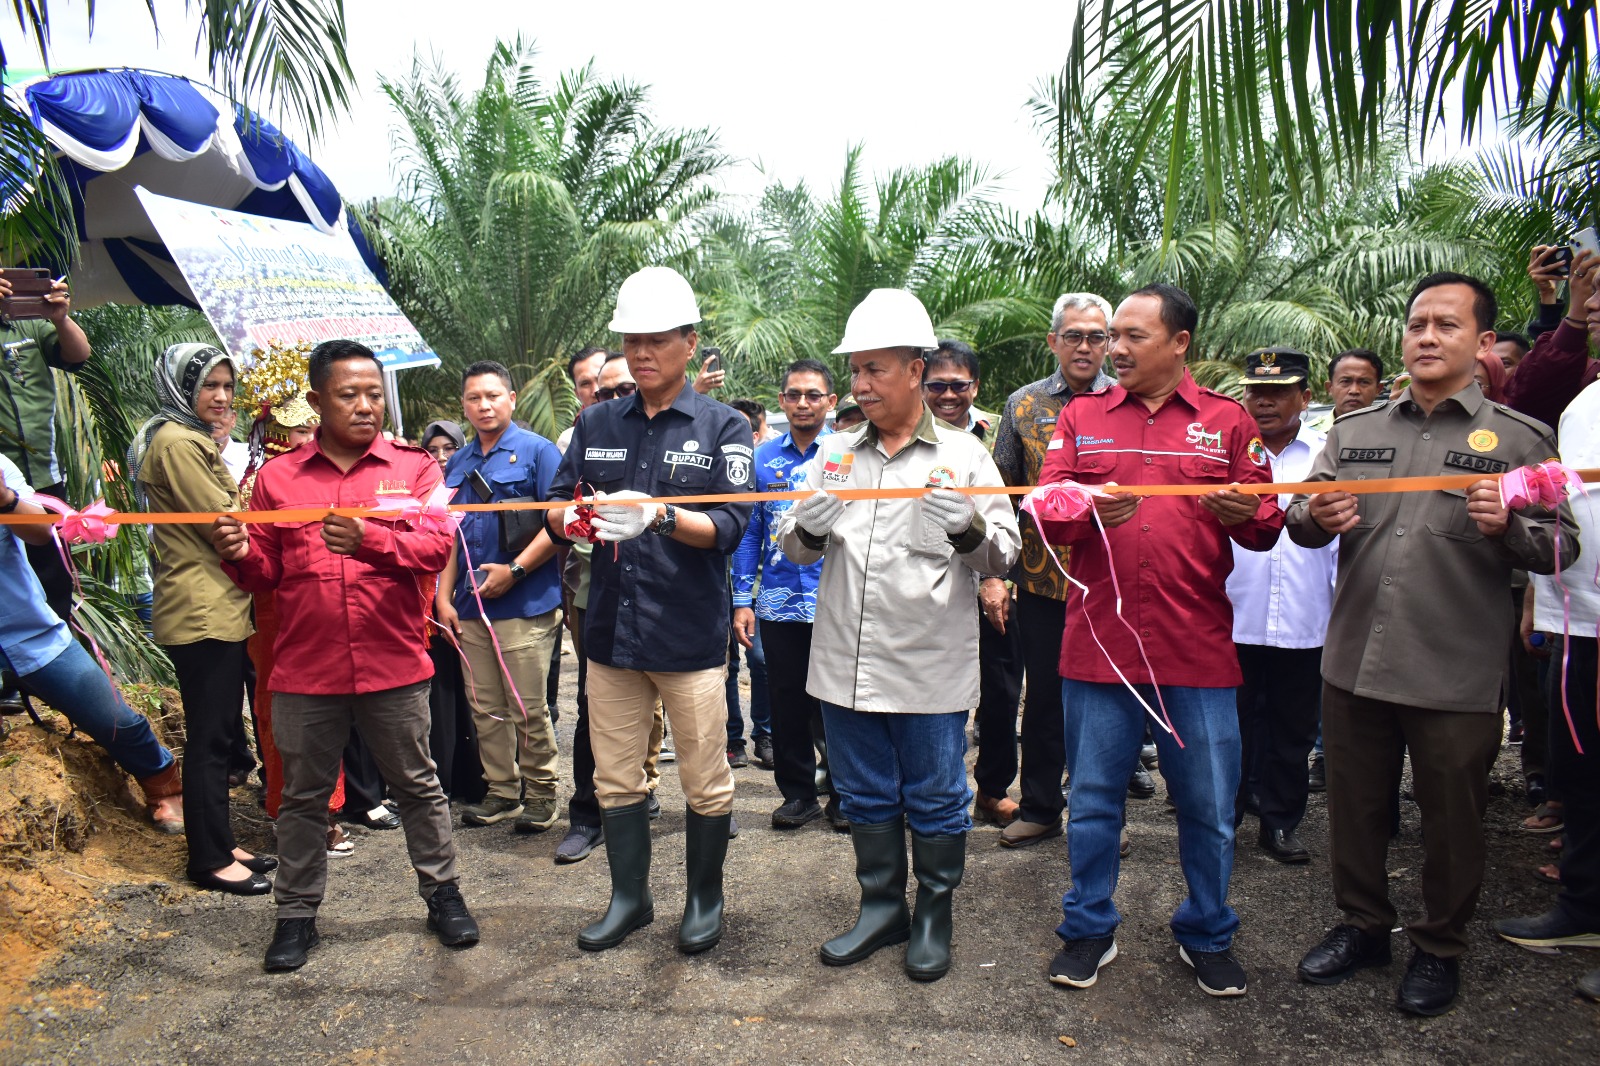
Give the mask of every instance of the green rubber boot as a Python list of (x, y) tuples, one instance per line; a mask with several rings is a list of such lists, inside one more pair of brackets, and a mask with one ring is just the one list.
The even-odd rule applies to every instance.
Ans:
[(718, 943), (722, 934), (723, 892), (723, 872), (730, 831), (731, 814), (707, 816), (686, 809), (685, 835), (686, 901), (678, 938), (678, 949), (685, 954), (696, 954), (710, 949)]
[(912, 833), (912, 867), (919, 885), (905, 962), (906, 973), (915, 980), (932, 981), (944, 977), (951, 964), (952, 915), (953, 892), (963, 878), (966, 849), (966, 834), (943, 836), (924, 836)]
[(861, 902), (857, 921), (851, 929), (821, 945), (820, 954), (824, 964), (838, 966), (848, 965), (864, 960), (882, 947), (905, 942), (908, 938), (911, 920), (905, 897), (907, 862), (903, 815), (879, 824), (851, 824), (851, 836), (856, 858), (856, 875), (861, 888)]
[(633, 931), (653, 922), (653, 901), (648, 885), (651, 850), (648, 808), (645, 800), (630, 805), (602, 810), (601, 814), (612, 885), (612, 894), (606, 914), (598, 921), (582, 929), (577, 937), (579, 948), (590, 951), (601, 951), (617, 946)]

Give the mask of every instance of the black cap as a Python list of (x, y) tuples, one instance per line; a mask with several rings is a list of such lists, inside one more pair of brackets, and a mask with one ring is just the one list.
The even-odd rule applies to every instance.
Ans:
[(1241, 384), (1306, 384), (1310, 379), (1310, 357), (1301, 351), (1287, 347), (1267, 347), (1248, 353), (1245, 360), (1246, 372), (1241, 380)]

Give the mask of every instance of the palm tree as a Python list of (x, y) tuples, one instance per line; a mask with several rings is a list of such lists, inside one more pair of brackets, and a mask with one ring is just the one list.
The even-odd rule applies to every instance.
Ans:
[(647, 114), (645, 87), (600, 78), (591, 64), (546, 87), (534, 73), (532, 45), (519, 39), (495, 46), (481, 88), (468, 94), (447, 72), (417, 62), (407, 79), (382, 83), (403, 124), (396, 138), (401, 194), (374, 205), (367, 217), (397, 300), (442, 357), (440, 370), (408, 372), (407, 421), (454, 409), (460, 371), (475, 360), (492, 359), (512, 367), (523, 386), (517, 412), (542, 433), (565, 427), (575, 409), (563, 372), (565, 355), (606, 336), (607, 314), (620, 281), (642, 264), (683, 259), (690, 239), (690, 222), (715, 199), (707, 180), (728, 162), (710, 131), (659, 128)]
[[(1359, 0), (1289, 0), (1278, 4), (1241, 0), (1079, 0), (1074, 40), (1055, 87), (1060, 111), (1067, 116), (1089, 113), (1110, 93), (1139, 89), (1153, 106), (1139, 136), (1167, 159), (1172, 174), (1195, 143), (1208, 160), (1199, 178), (1215, 214), (1229, 186), (1270, 201), (1273, 171), (1286, 173), (1296, 203), (1334, 194), (1333, 175), (1350, 180), (1383, 156), (1388, 129), (1398, 121), (1419, 150), (1457, 114), (1456, 132), (1468, 140), (1498, 115), (1513, 115), (1539, 138), (1561, 135), (1561, 107), (1571, 105), (1584, 123), (1596, 75), (1592, 53), (1600, 19), (1591, 0), (1413, 0), (1380, 4)], [(1153, 135), (1168, 113), (1173, 119), (1165, 139)], [(1170, 228), (1177, 205), (1169, 196), (1163, 213)]]
[[(217, 87), (247, 106), (270, 109), (303, 127), (315, 140), (330, 120), (348, 110), (350, 86), (355, 77), (348, 60), (343, 0), (185, 0), (186, 11), (197, 16), (210, 74)], [(24, 115), (0, 104), (0, 198), (6, 209), (0, 216), (0, 245), (11, 263), (53, 250), (60, 261), (75, 259), (76, 249), (69, 203), (52, 146)], [(41, 63), (50, 65), (51, 0), (12, 0), (13, 12), (25, 36), (32, 37)], [(12, 64), (13, 58), (0, 49), (0, 78)], [(89, 31), (93, 33), (96, 4), (91, 0), (86, 6)], [(130, 5), (146, 7), (154, 25), (157, 13), (153, 0), (140, 4), (127, 0)]]

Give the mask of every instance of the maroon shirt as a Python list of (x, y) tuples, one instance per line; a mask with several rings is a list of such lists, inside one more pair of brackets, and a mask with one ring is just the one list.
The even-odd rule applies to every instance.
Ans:
[[(1193, 496), (1147, 496), (1129, 521), (1107, 531), (1112, 554), (1109, 559), (1095, 520), (1043, 524), (1048, 542), (1072, 547), (1072, 576), (1090, 588), (1086, 618), (1083, 593), (1074, 586), (1069, 594), (1060, 669), (1062, 677), (1088, 682), (1119, 683), (1119, 678), (1091, 635), (1089, 626), (1131, 682), (1209, 688), (1238, 686), (1242, 679), (1232, 638), (1232, 608), (1224, 586), (1234, 564), (1229, 538), (1248, 550), (1270, 550), (1283, 528), (1284, 515), (1275, 495), (1266, 495), (1251, 520), (1227, 528)], [(1179, 387), (1155, 413), (1120, 386), (1073, 397), (1062, 410), (1040, 474), (1041, 485), (1070, 479), (1084, 485), (1191, 484), (1268, 483), (1271, 475), (1254, 420), (1237, 401), (1197, 385), (1186, 369)], [(1133, 640), (1117, 617), (1111, 575), (1113, 562), (1122, 597), (1124, 619), (1139, 633), (1156, 676), (1152, 679)]]
[(1589, 359), (1587, 332), (1564, 319), (1555, 329), (1540, 336), (1529, 353), (1516, 368), (1506, 386), (1505, 395), (1506, 405), (1549, 426), (1558, 426), (1563, 412), (1568, 404), (1600, 375), (1600, 363)]
[[(366, 694), (430, 679), (433, 671), (427, 652), (422, 590), (427, 579), (444, 568), (452, 546), (450, 533), (415, 531), (404, 521), (366, 518), (362, 545), (353, 557), (332, 553), (322, 541), (320, 519), (299, 523), (251, 524), (249, 553), (238, 563), (223, 563), (224, 570), (242, 588), (253, 593), (275, 590), (279, 629), (274, 648), (276, 664), (271, 680), (272, 691), (306, 695)], [(257, 475), (250, 502), (250, 510), (376, 506), (386, 498), (410, 497), (426, 503), (442, 479), (437, 462), (426, 451), (380, 439), (346, 473), (322, 452), (318, 438), (265, 464)]]

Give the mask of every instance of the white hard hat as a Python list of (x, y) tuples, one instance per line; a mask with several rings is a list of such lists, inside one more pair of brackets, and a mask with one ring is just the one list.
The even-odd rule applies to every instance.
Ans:
[(847, 321), (844, 338), (832, 354), (844, 354), (881, 349), (904, 347), (931, 349), (938, 347), (930, 316), (917, 296), (905, 289), (873, 289), (851, 313)]
[(629, 276), (619, 288), (615, 311), (608, 328), (616, 333), (633, 334), (656, 333), (698, 323), (701, 318), (694, 293), (688, 282), (674, 269), (667, 267), (646, 267)]

